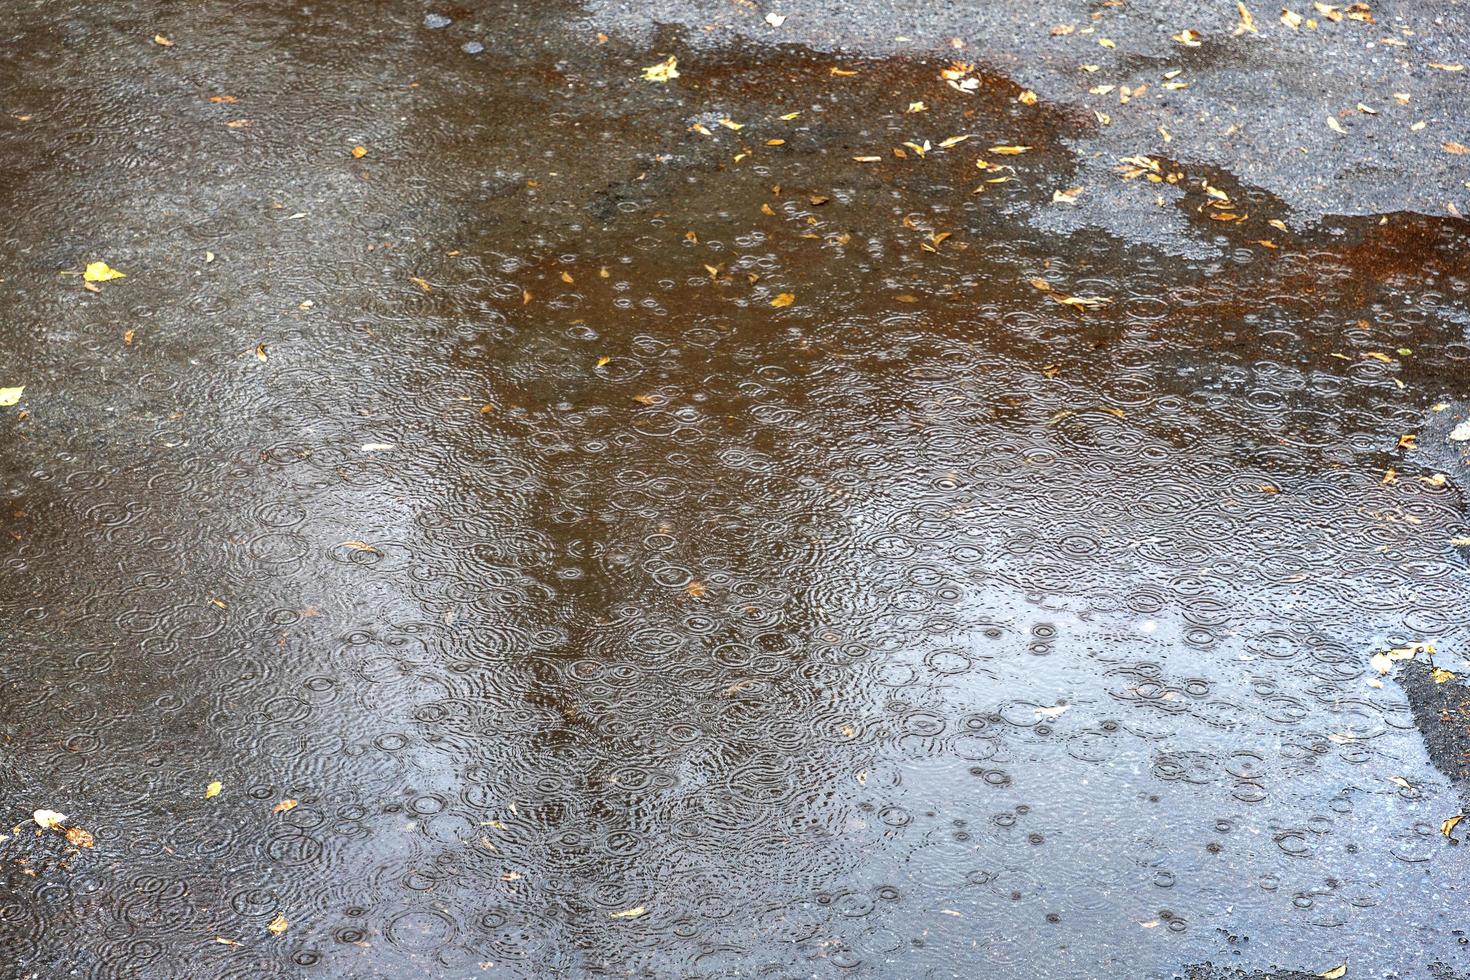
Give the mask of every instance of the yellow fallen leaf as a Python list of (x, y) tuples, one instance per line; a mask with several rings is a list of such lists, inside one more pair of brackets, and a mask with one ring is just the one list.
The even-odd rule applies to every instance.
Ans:
[(268, 361), (268, 351), (265, 343), (257, 344), (255, 351), (255, 355), (259, 361), (264, 362)]
[(1465, 65), (1460, 63), (1447, 64), (1447, 63), (1432, 62), (1427, 64), (1427, 67), (1450, 72), (1459, 72), (1465, 70)]
[(423, 292), (431, 292), (433, 287), (424, 279), (420, 277), (409, 277), (409, 281), (420, 288)]
[(1202, 35), (1197, 31), (1190, 29), (1185, 29), (1179, 33), (1171, 36), (1171, 39), (1187, 47), (1198, 47), (1202, 45), (1200, 39)]
[(33, 812), (33, 822), (43, 829), (60, 829), (67, 818), (65, 814), (47, 809), (38, 809)]
[(906, 113), (912, 114), (927, 111), (928, 107), (923, 101), (914, 101), (909, 104)]
[(232, 947), (239, 947), (243, 945), (241, 942), (218, 936), (213, 939), (217, 943)]
[(1445, 836), (1449, 837), (1454, 829), (1463, 818), (1463, 813), (1447, 819), (1441, 823), (1441, 833)]
[(82, 827), (71, 826), (64, 829), (64, 833), (68, 842), (76, 847), (89, 849), (95, 846), (93, 835)]
[(1338, 966), (1327, 971), (1317, 974), (1321, 980), (1339, 980), (1347, 974), (1347, 964), (1344, 962)]
[(1031, 147), (1027, 145), (1001, 145), (989, 147), (989, 152), (995, 153), (1001, 155), (1017, 155), (1022, 154), (1029, 150)]
[(104, 261), (95, 261), (88, 264), (85, 269), (83, 275), (84, 280), (88, 282), (104, 282), (126, 277), (126, 274), (111, 267)]
[(791, 305), (796, 298), (794, 294), (784, 292), (779, 294), (770, 301), (770, 306), (778, 308), (783, 308)]
[(355, 158), (360, 159), (367, 155), (368, 149), (363, 145), (355, 145), (351, 151), (351, 155)]
[(1436, 667), (1432, 671), (1432, 677), (1435, 683), (1444, 683), (1455, 678), (1455, 674), (1448, 670)]
[(1346, 130), (1334, 116), (1327, 116), (1327, 125), (1334, 131), (1340, 134), (1346, 134)]
[(607, 365), (610, 361), (610, 357), (606, 356), (601, 356), (597, 361), (595, 367), (597, 368), (601, 368)]
[(210, 799), (218, 796), (222, 792), (223, 784), (219, 781), (212, 781), (207, 787), (204, 796), (205, 799)]
[(780, 120), (789, 121), (796, 118), (801, 114), (800, 111), (789, 112), (778, 117)]
[(744, 124), (739, 123), (729, 118), (722, 118), (718, 120), (720, 125), (733, 131), (738, 131), (744, 128)]
[(16, 405), (19, 401), (24, 391), (24, 386), (0, 388), (0, 407), (7, 407)]
[(1017, 95), (1017, 100), (1025, 105), (1032, 106), (1036, 105), (1038, 101), (1037, 93), (1031, 90), (1026, 90)]
[(287, 812), (299, 805), (297, 799), (286, 799), (279, 802), (273, 807), (272, 812), (277, 813)]
[(671, 54), (667, 59), (655, 65), (642, 68), (642, 80), (659, 83), (665, 83), (674, 78), (680, 77), (677, 68), (677, 57)]
[(1302, 16), (1288, 9), (1283, 8), (1280, 15), (1280, 19), (1281, 23), (1293, 29), (1298, 29), (1305, 20)]
[(938, 144), (940, 148), (949, 148), (972, 138), (968, 135), (960, 135), (947, 138)]
[(277, 915), (268, 923), (266, 927), (269, 932), (275, 935), (281, 935), (289, 928), (289, 922), (284, 915), (277, 913)]
[(636, 918), (646, 914), (646, 908), (642, 906), (638, 906), (623, 911), (610, 914), (610, 917), (619, 919), (628, 918)]
[(848, 77), (855, 76), (859, 73), (854, 70), (849, 70), (833, 67), (829, 69), (830, 76), (839, 77)]
[(1238, 2), (1237, 7), (1240, 17), (1239, 23), (1232, 33), (1237, 36), (1243, 33), (1257, 33), (1254, 19), (1251, 13), (1243, 4)]
[(165, 47), (170, 47), (174, 46), (174, 42), (165, 36), (160, 34), (155, 34), (153, 37), (153, 42), (157, 45)]

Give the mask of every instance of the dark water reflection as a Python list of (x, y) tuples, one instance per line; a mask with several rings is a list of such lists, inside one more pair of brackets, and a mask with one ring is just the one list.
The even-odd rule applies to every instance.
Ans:
[[(27, 384), (26, 418), (7, 410), (3, 684), (7, 824), (50, 806), (96, 834), (97, 848), (75, 855), (26, 826), (1, 845), (6, 964), (21, 976), (1160, 976), (1207, 957), (1324, 970), (1344, 960), (1409, 977), (1456, 958), (1463, 860), (1437, 830), (1459, 804), (1432, 769), (1397, 686), (1372, 686), (1368, 656), (1390, 643), (1431, 639), (1457, 668), (1470, 616), (1460, 464), (1443, 446), (1466, 389), (1467, 237), (1461, 224), (1398, 216), (1301, 231), (1251, 188), (1167, 160), (1210, 259), (1184, 260), (1106, 237), (1049, 237), (1030, 222), (1072, 171), (1061, 137), (1088, 122), (1020, 103), (1002, 79), (957, 97), (926, 63), (842, 62), (794, 50), (708, 56), (665, 89), (635, 81), (662, 54), (579, 41), (574, 55), (525, 48), (475, 60), (412, 11), (359, 37), (250, 7), (218, 34), (179, 44), (164, 72), (131, 46), (82, 101), (62, 92), (120, 40), (51, 23), (3, 78), (32, 127), (12, 126), (5, 384)], [(130, 273), (94, 297), (54, 273), (96, 256)], [(1214, 221), (1206, 183), (1234, 200), (1242, 221)], [(1151, 195), (1165, 188), (1121, 179), (1085, 193)], [(896, 161), (891, 147), (928, 138), (927, 156)], [(1054, 300), (1070, 295), (1112, 300), (1083, 311)]]

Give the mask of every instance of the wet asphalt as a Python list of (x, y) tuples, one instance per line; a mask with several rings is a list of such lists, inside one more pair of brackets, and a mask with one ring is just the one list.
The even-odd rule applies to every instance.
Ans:
[(26, 3), (12, 8), (0, 78), (0, 823), (0, 977), (639, 977), (1470, 978), (1465, 808), (1470, 806), (1470, 457), (1470, 155), (1465, 106), (1470, 18), (1457, 2), (1275, 9), (1233, 4), (465, 3)]

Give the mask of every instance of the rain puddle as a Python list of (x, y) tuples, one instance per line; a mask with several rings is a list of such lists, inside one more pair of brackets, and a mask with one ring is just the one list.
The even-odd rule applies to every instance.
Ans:
[[(28, 400), (6, 414), (3, 784), (12, 825), (49, 806), (96, 838), (81, 850), (27, 823), (3, 842), (5, 961), (19, 976), (576, 976), (1169, 977), (1193, 962), (1423, 978), (1434, 961), (1463, 969), (1465, 860), (1439, 829), (1461, 806), (1428, 759), (1401, 686), (1369, 665), (1374, 652), (1430, 641), (1437, 666), (1459, 672), (1470, 618), (1461, 464), (1444, 437), (1465, 409), (1470, 240), (1463, 223), (1401, 215), (1299, 228), (1268, 195), (1164, 157), (1118, 161), (1114, 185), (1077, 187), (1064, 133), (1096, 122), (1026, 100), (1005, 80), (935, 62), (840, 60), (799, 50), (730, 50), (662, 85), (638, 77), (668, 53), (603, 47), (582, 62), (464, 56), (453, 24), (418, 27), (377, 56), (325, 35), (284, 42), (300, 62), (396, 71), (401, 85), (318, 105), (245, 55), (188, 106), (208, 136), (115, 174), (118, 213), (19, 215), (16, 230), (51, 243), (7, 263), (6, 342)], [(1180, 214), (1199, 246), (1193, 259), (1099, 233), (1045, 231), (1046, 213), (1084, 195), (1120, 195)], [(96, 201), (94, 165), (55, 164), (5, 196)], [(56, 273), (97, 241), (127, 277), (90, 294)], [(126, 118), (94, 139), (116, 152), (135, 135)], [(162, 198), (169, 180), (200, 183), (194, 204)]]

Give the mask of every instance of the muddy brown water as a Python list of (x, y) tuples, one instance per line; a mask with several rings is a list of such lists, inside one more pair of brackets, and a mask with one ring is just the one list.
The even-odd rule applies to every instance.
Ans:
[[(638, 75), (669, 52), (602, 44), (464, 54), (465, 32), (424, 27), (413, 10), (364, 29), (260, 5), (156, 15), (142, 3), (100, 16), (37, 11), (0, 79), (6, 97), (1, 385), (26, 385), (4, 418), (0, 776), (9, 839), (0, 842), (0, 962), (13, 977), (1167, 977), (1200, 960), (1390, 977), (1465, 968), (1466, 858), (1439, 830), (1460, 804), (1429, 760), (1401, 688), (1368, 666), (1374, 651), (1426, 640), (1458, 671), (1470, 621), (1462, 458), (1445, 436), (1466, 410), (1470, 273), (1464, 222), (1397, 215), (1297, 228), (1275, 200), (1222, 174), (1153, 158), (1213, 259), (1186, 260), (1107, 235), (1047, 235), (1030, 220), (1074, 183), (1064, 134), (1094, 121), (1016, 98), (1021, 89), (992, 75), (963, 97), (937, 77), (943, 62), (842, 60), (801, 50), (731, 48), (663, 87)], [(81, 851), (28, 822), (44, 806), (94, 835)], [(89, 293), (71, 273), (100, 258), (128, 274)], [(1151, 170), (1082, 193), (1152, 196)]]

